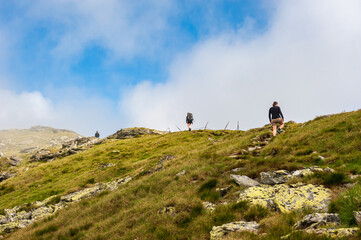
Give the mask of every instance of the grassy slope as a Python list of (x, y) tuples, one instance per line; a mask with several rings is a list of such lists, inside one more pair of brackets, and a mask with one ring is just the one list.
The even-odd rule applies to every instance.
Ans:
[(55, 147), (61, 145), (64, 141), (68, 141), (75, 138), (80, 135), (71, 131), (38, 126), (39, 127), (33, 127), (29, 129), (18, 129), (0, 130), (0, 152), (4, 153), (7, 157), (14, 155), (24, 155), (19, 152), (23, 149), (32, 148), (34, 147), (43, 148)]
[[(335, 115), (328, 118), (321, 118), (302, 124), (288, 123), (286, 133), (274, 138), (262, 151), (259, 157), (245, 156), (243, 160), (235, 160), (227, 156), (249, 146), (251, 138), (270, 132), (269, 128), (254, 129), (246, 132), (226, 131), (204, 131), (175, 133), (158, 136), (146, 136), (129, 140), (110, 141), (84, 152), (48, 163), (25, 163), (20, 166), (21, 174), (0, 184), (1, 189), (0, 208), (9, 207), (23, 203), (42, 199), (54, 194), (62, 194), (91, 185), (89, 180), (94, 178), (96, 182), (108, 181), (117, 177), (132, 175), (151, 168), (163, 155), (172, 154), (178, 158), (166, 162), (163, 170), (153, 174), (142, 174), (123, 187), (113, 192), (108, 192), (58, 212), (55, 217), (51, 217), (9, 235), (8, 239), (207, 239), (212, 226), (241, 219), (261, 221), (262, 231), (270, 234), (264, 239), (276, 239), (290, 232), (293, 224), (308, 211), (280, 215), (260, 208), (250, 208), (245, 204), (232, 204), (220, 207), (213, 213), (207, 213), (200, 207), (203, 200), (208, 200), (218, 204), (224, 201), (236, 202), (240, 188), (234, 185), (225, 172), (237, 167), (242, 167), (241, 174), (257, 177), (260, 171), (276, 169), (294, 169), (315, 165), (332, 167), (340, 172), (357, 174), (361, 172), (361, 111)], [(213, 190), (199, 193), (200, 186), (212, 179), (217, 179), (217, 187), (233, 185), (231, 192), (222, 198)], [(175, 216), (157, 215), (157, 209), (172, 205), (176, 210)], [(99, 163), (117, 163), (117, 166), (99, 170)], [(245, 234), (235, 234), (234, 238), (241, 239), (256, 238)], [(307, 237), (300, 235), (293, 239), (322, 239), (315, 237)], [(175, 177), (183, 168), (187, 171), (186, 175)], [(343, 190), (334, 186), (335, 193)], [(325, 157), (323, 161), (318, 155)], [(307, 181), (323, 181), (313, 179)], [(5, 191), (10, 188), (14, 191)]]

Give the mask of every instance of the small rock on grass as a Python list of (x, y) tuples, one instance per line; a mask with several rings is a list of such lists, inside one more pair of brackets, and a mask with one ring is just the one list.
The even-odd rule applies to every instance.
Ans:
[(233, 232), (249, 232), (258, 233), (259, 225), (258, 223), (253, 221), (251, 222), (242, 221), (238, 221), (236, 222), (229, 223), (219, 226), (214, 226), (211, 231), (210, 234), (210, 240), (218, 240), (230, 233)]
[(176, 176), (185, 175), (186, 173), (185, 169), (184, 171), (183, 169), (182, 171), (176, 174)]
[(214, 211), (216, 206), (215, 205), (215, 204), (205, 201), (206, 202), (202, 202), (202, 204), (204, 208), (207, 212), (212, 212)]
[(302, 220), (297, 222), (294, 227), (296, 229), (315, 229), (326, 226), (332, 225), (335, 227), (339, 227), (341, 224), (341, 222), (338, 214), (334, 213), (312, 213), (314, 214), (309, 214), (305, 216)]
[(360, 227), (361, 225), (361, 211), (354, 211), (354, 215), (356, 222)]
[(260, 185), (257, 181), (252, 179), (247, 176), (243, 175), (237, 175), (231, 174), (230, 177), (233, 180), (239, 185), (248, 187), (252, 187)]

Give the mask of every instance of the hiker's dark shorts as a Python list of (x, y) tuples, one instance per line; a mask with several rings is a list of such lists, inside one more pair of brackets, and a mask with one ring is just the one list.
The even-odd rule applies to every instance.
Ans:
[(282, 118), (278, 118), (276, 119), (272, 119), (271, 122), (272, 126), (277, 126), (277, 124), (282, 124), (283, 123), (283, 119)]
[(187, 124), (193, 124), (193, 121), (186, 121)]

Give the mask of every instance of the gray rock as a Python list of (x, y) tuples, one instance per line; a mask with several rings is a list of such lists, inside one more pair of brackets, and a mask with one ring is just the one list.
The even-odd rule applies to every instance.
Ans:
[(354, 214), (355, 219), (357, 224), (360, 226), (361, 226), (361, 211), (355, 211)]
[(22, 161), (22, 159), (20, 157), (16, 156), (12, 156), (11, 155), (9, 164), (13, 166), (15, 166), (21, 163)]
[(183, 169), (182, 171), (176, 174), (176, 176), (179, 176), (187, 174), (186, 173), (185, 169), (184, 171)]
[(16, 174), (13, 174), (9, 172), (4, 172), (0, 174), (0, 182), (1, 182), (14, 176)]
[(297, 229), (308, 229), (310, 228), (315, 229), (326, 226), (332, 225), (335, 227), (339, 227), (341, 224), (340, 219), (338, 214), (332, 213), (314, 213), (312, 214), (306, 215), (303, 219), (295, 224), (294, 228)]
[(290, 172), (286, 170), (279, 170), (277, 171), (261, 172), (260, 175), (260, 182), (263, 184), (273, 185), (277, 184), (281, 184), (286, 182), (292, 178), (292, 176)]
[(230, 177), (233, 180), (239, 185), (245, 186), (248, 187), (252, 187), (257, 186), (260, 184), (257, 181), (252, 179), (247, 176), (243, 175), (235, 175), (231, 174)]

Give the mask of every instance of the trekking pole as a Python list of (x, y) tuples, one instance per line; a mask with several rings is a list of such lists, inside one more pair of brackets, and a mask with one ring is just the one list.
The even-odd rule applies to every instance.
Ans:
[(224, 129), (225, 130), (226, 130), (230, 122), (228, 122)]
[(239, 129), (239, 121), (237, 121), (237, 132)]
[(205, 126), (204, 130), (206, 130), (208, 125), (208, 121)]
[(178, 131), (182, 131), (177, 125), (175, 126), (180, 130)]

